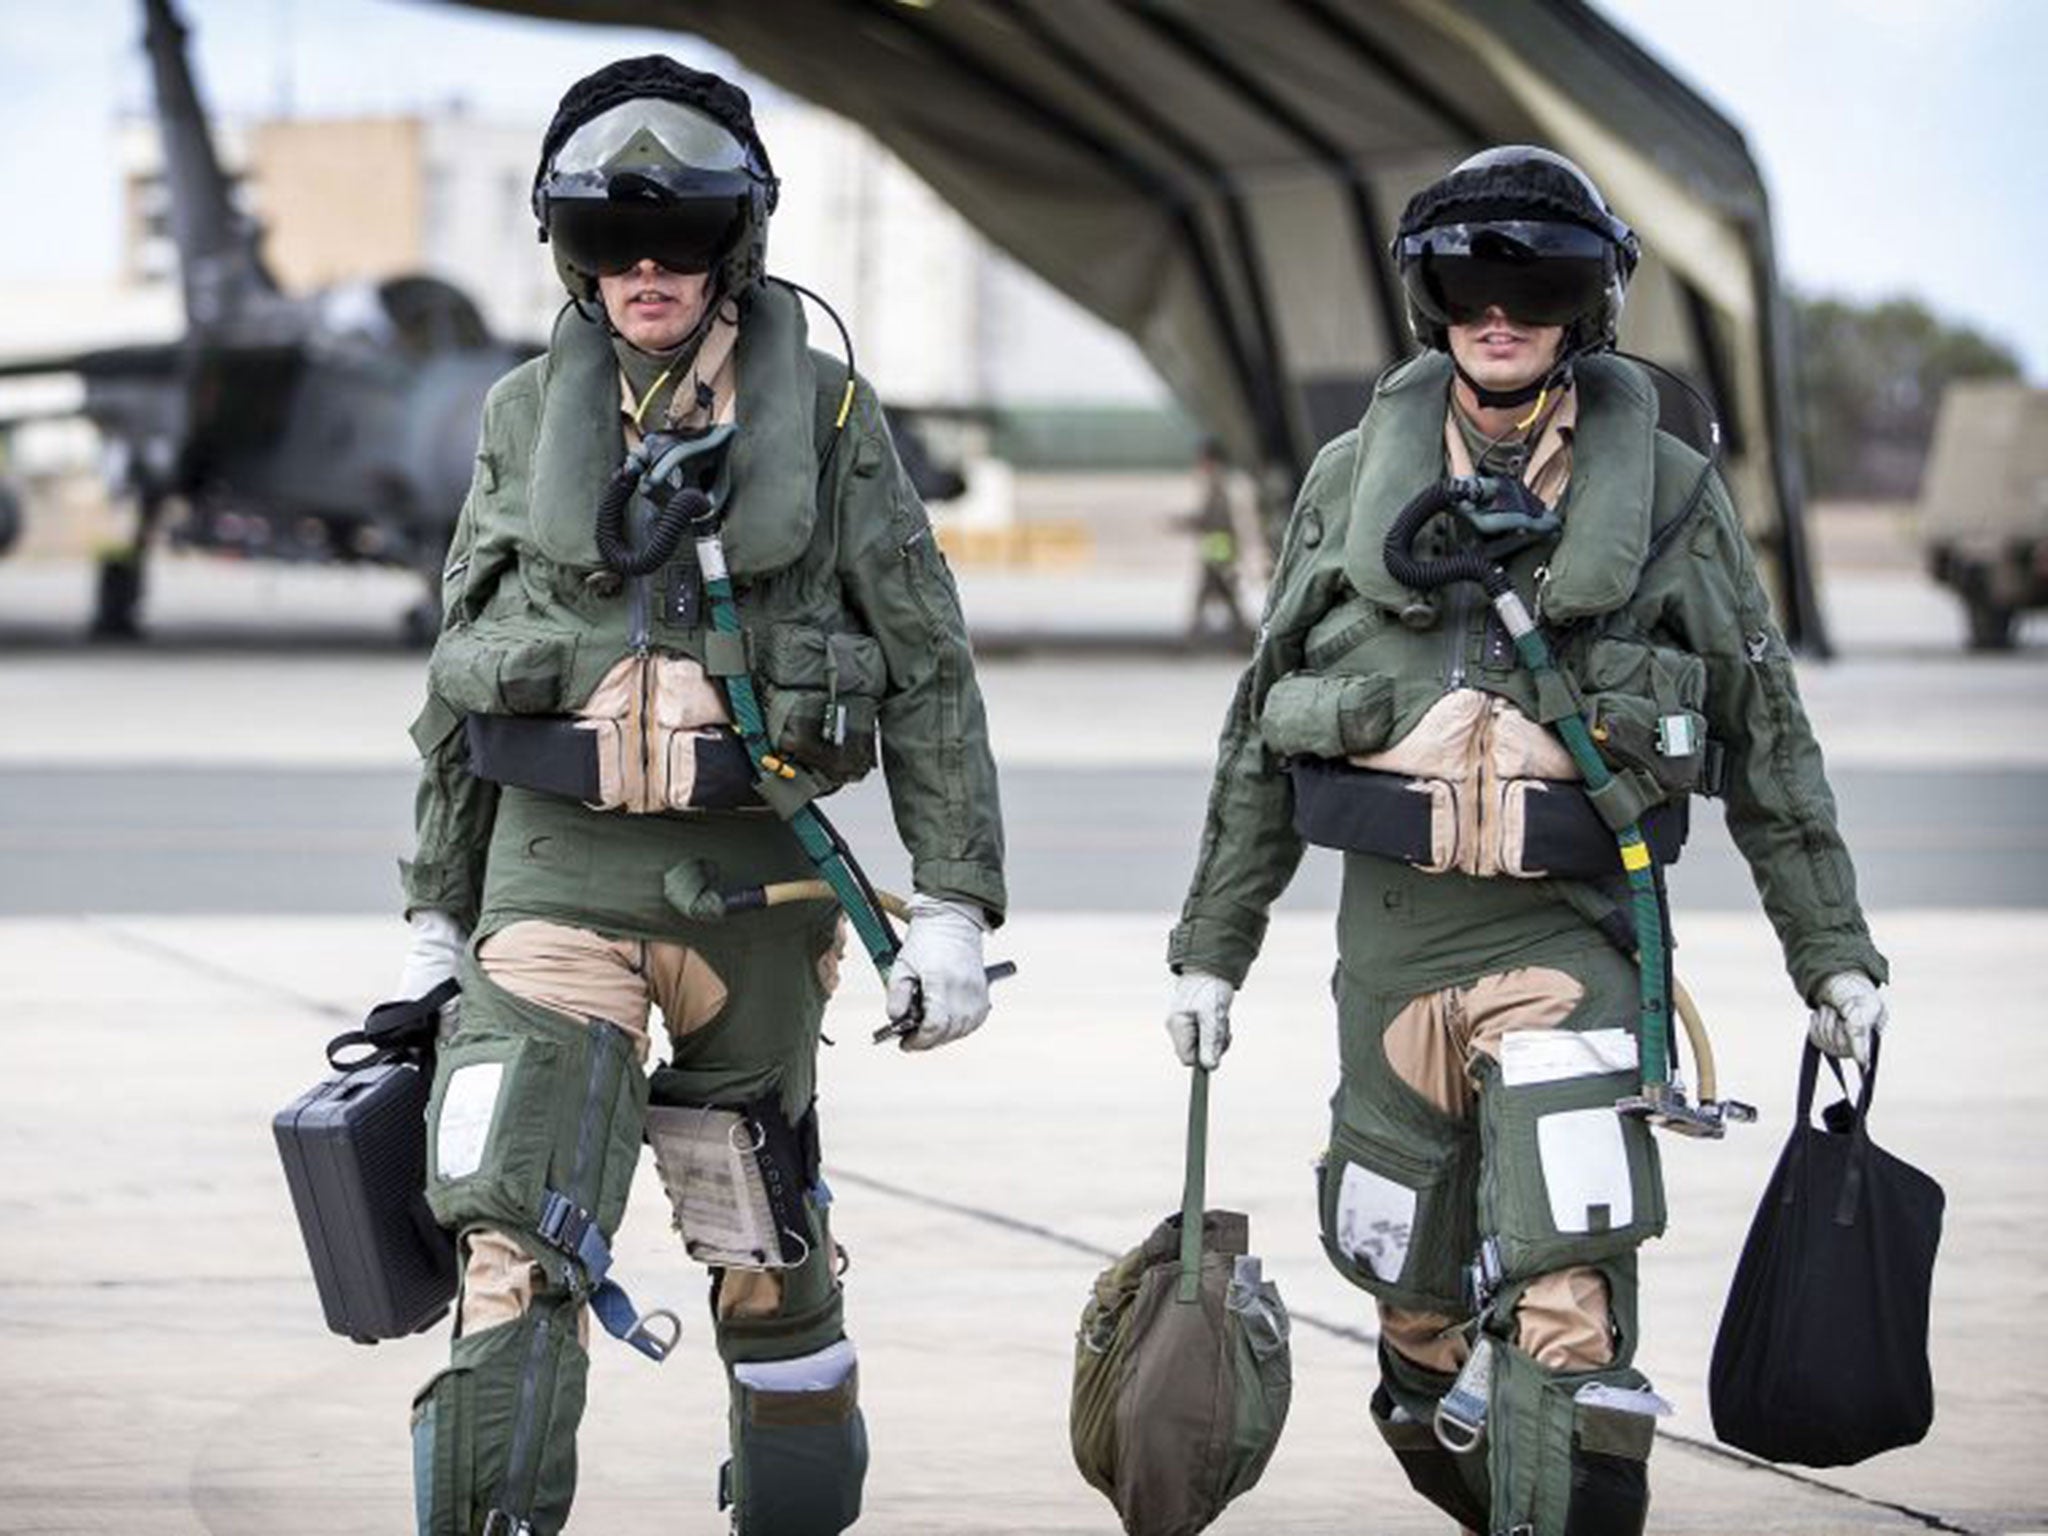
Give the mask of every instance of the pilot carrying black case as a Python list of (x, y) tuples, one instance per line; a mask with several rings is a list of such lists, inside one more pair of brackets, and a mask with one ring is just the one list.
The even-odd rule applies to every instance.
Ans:
[[(436, 1223), (425, 1202), (426, 1112), (439, 1007), (456, 992), (452, 981), (420, 1000), (379, 1006), (363, 1027), (329, 1043), (328, 1058), (339, 1074), (321, 1081), (273, 1117), (273, 1130), (329, 1329), (364, 1344), (406, 1336), (430, 1326), (446, 1313), (456, 1290), (455, 1238)], [(353, 1045), (369, 1045), (369, 1053), (346, 1061), (337, 1053)]]

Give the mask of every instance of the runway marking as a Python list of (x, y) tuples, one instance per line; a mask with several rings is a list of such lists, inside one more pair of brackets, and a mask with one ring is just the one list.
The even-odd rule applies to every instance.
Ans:
[(82, 919), (86, 926), (139, 950), (145, 951), (215, 980), (227, 982), (293, 1005), (320, 1016), (340, 1020), (352, 1026), (360, 1024), (363, 1013), (236, 970), (228, 966), (125, 927), (121, 922), (86, 913)]

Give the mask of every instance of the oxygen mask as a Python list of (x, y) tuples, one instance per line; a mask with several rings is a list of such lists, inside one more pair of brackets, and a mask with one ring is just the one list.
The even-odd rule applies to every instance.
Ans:
[[(623, 576), (642, 576), (660, 568), (673, 557), (686, 534), (717, 526), (729, 489), (726, 454), (736, 428), (730, 422), (699, 430), (651, 432), (632, 449), (608, 483), (596, 514), (595, 541), (605, 567)], [(626, 527), (628, 507), (637, 500), (653, 512), (630, 537)]]

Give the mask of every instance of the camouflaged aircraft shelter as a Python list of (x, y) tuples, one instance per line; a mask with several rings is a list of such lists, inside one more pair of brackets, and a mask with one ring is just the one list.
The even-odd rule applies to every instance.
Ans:
[(1681, 372), (1719, 405), (1729, 477), (1795, 644), (1826, 650), (1804, 538), (1787, 311), (1776, 281), (1767, 195), (1740, 130), (1582, 0), (650, 0), (467, 0), (490, 10), (683, 30), (730, 52), (746, 69), (866, 127), (997, 245), (1135, 341), (1194, 418), (1284, 501), (1320, 443), (1357, 420), (1376, 374), (1411, 346), (1386, 244), (1407, 196), (1472, 151), (1501, 141), (1547, 144), (1581, 163), (1642, 238), (1646, 254), (1627, 303), (1621, 344)]

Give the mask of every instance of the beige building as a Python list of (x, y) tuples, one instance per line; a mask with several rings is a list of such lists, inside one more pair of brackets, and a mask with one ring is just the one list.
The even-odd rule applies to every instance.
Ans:
[[(861, 368), (896, 401), (948, 406), (1037, 402), (1129, 404), (1162, 400), (1164, 391), (1133, 346), (995, 250), (890, 153), (851, 123), (798, 100), (771, 96), (759, 117), (784, 187), (770, 242), (771, 268), (825, 295), (849, 323)], [(265, 258), (288, 293), (423, 270), (448, 280), (475, 299), (494, 332), (542, 341), (563, 298), (545, 246), (536, 241), (528, 194), (539, 125), (487, 123), (454, 111), (442, 115), (215, 122), (215, 141), (244, 206), (265, 228)], [(154, 122), (137, 119), (122, 130), (124, 298), (175, 291), (176, 263)], [(818, 320), (819, 344), (837, 349), (828, 321)]]
[[(552, 268), (535, 238), (527, 204), (534, 131), (449, 115), (214, 121), (214, 138), (225, 169), (236, 180), (238, 201), (263, 226), (265, 259), (286, 292), (303, 293), (347, 283), (425, 271), (452, 281), (476, 301), (495, 332), (542, 340), (561, 296)], [(154, 120), (140, 119), (123, 126), (121, 138), (124, 285), (139, 289), (175, 288), (177, 260), (168, 225), (168, 193)]]

